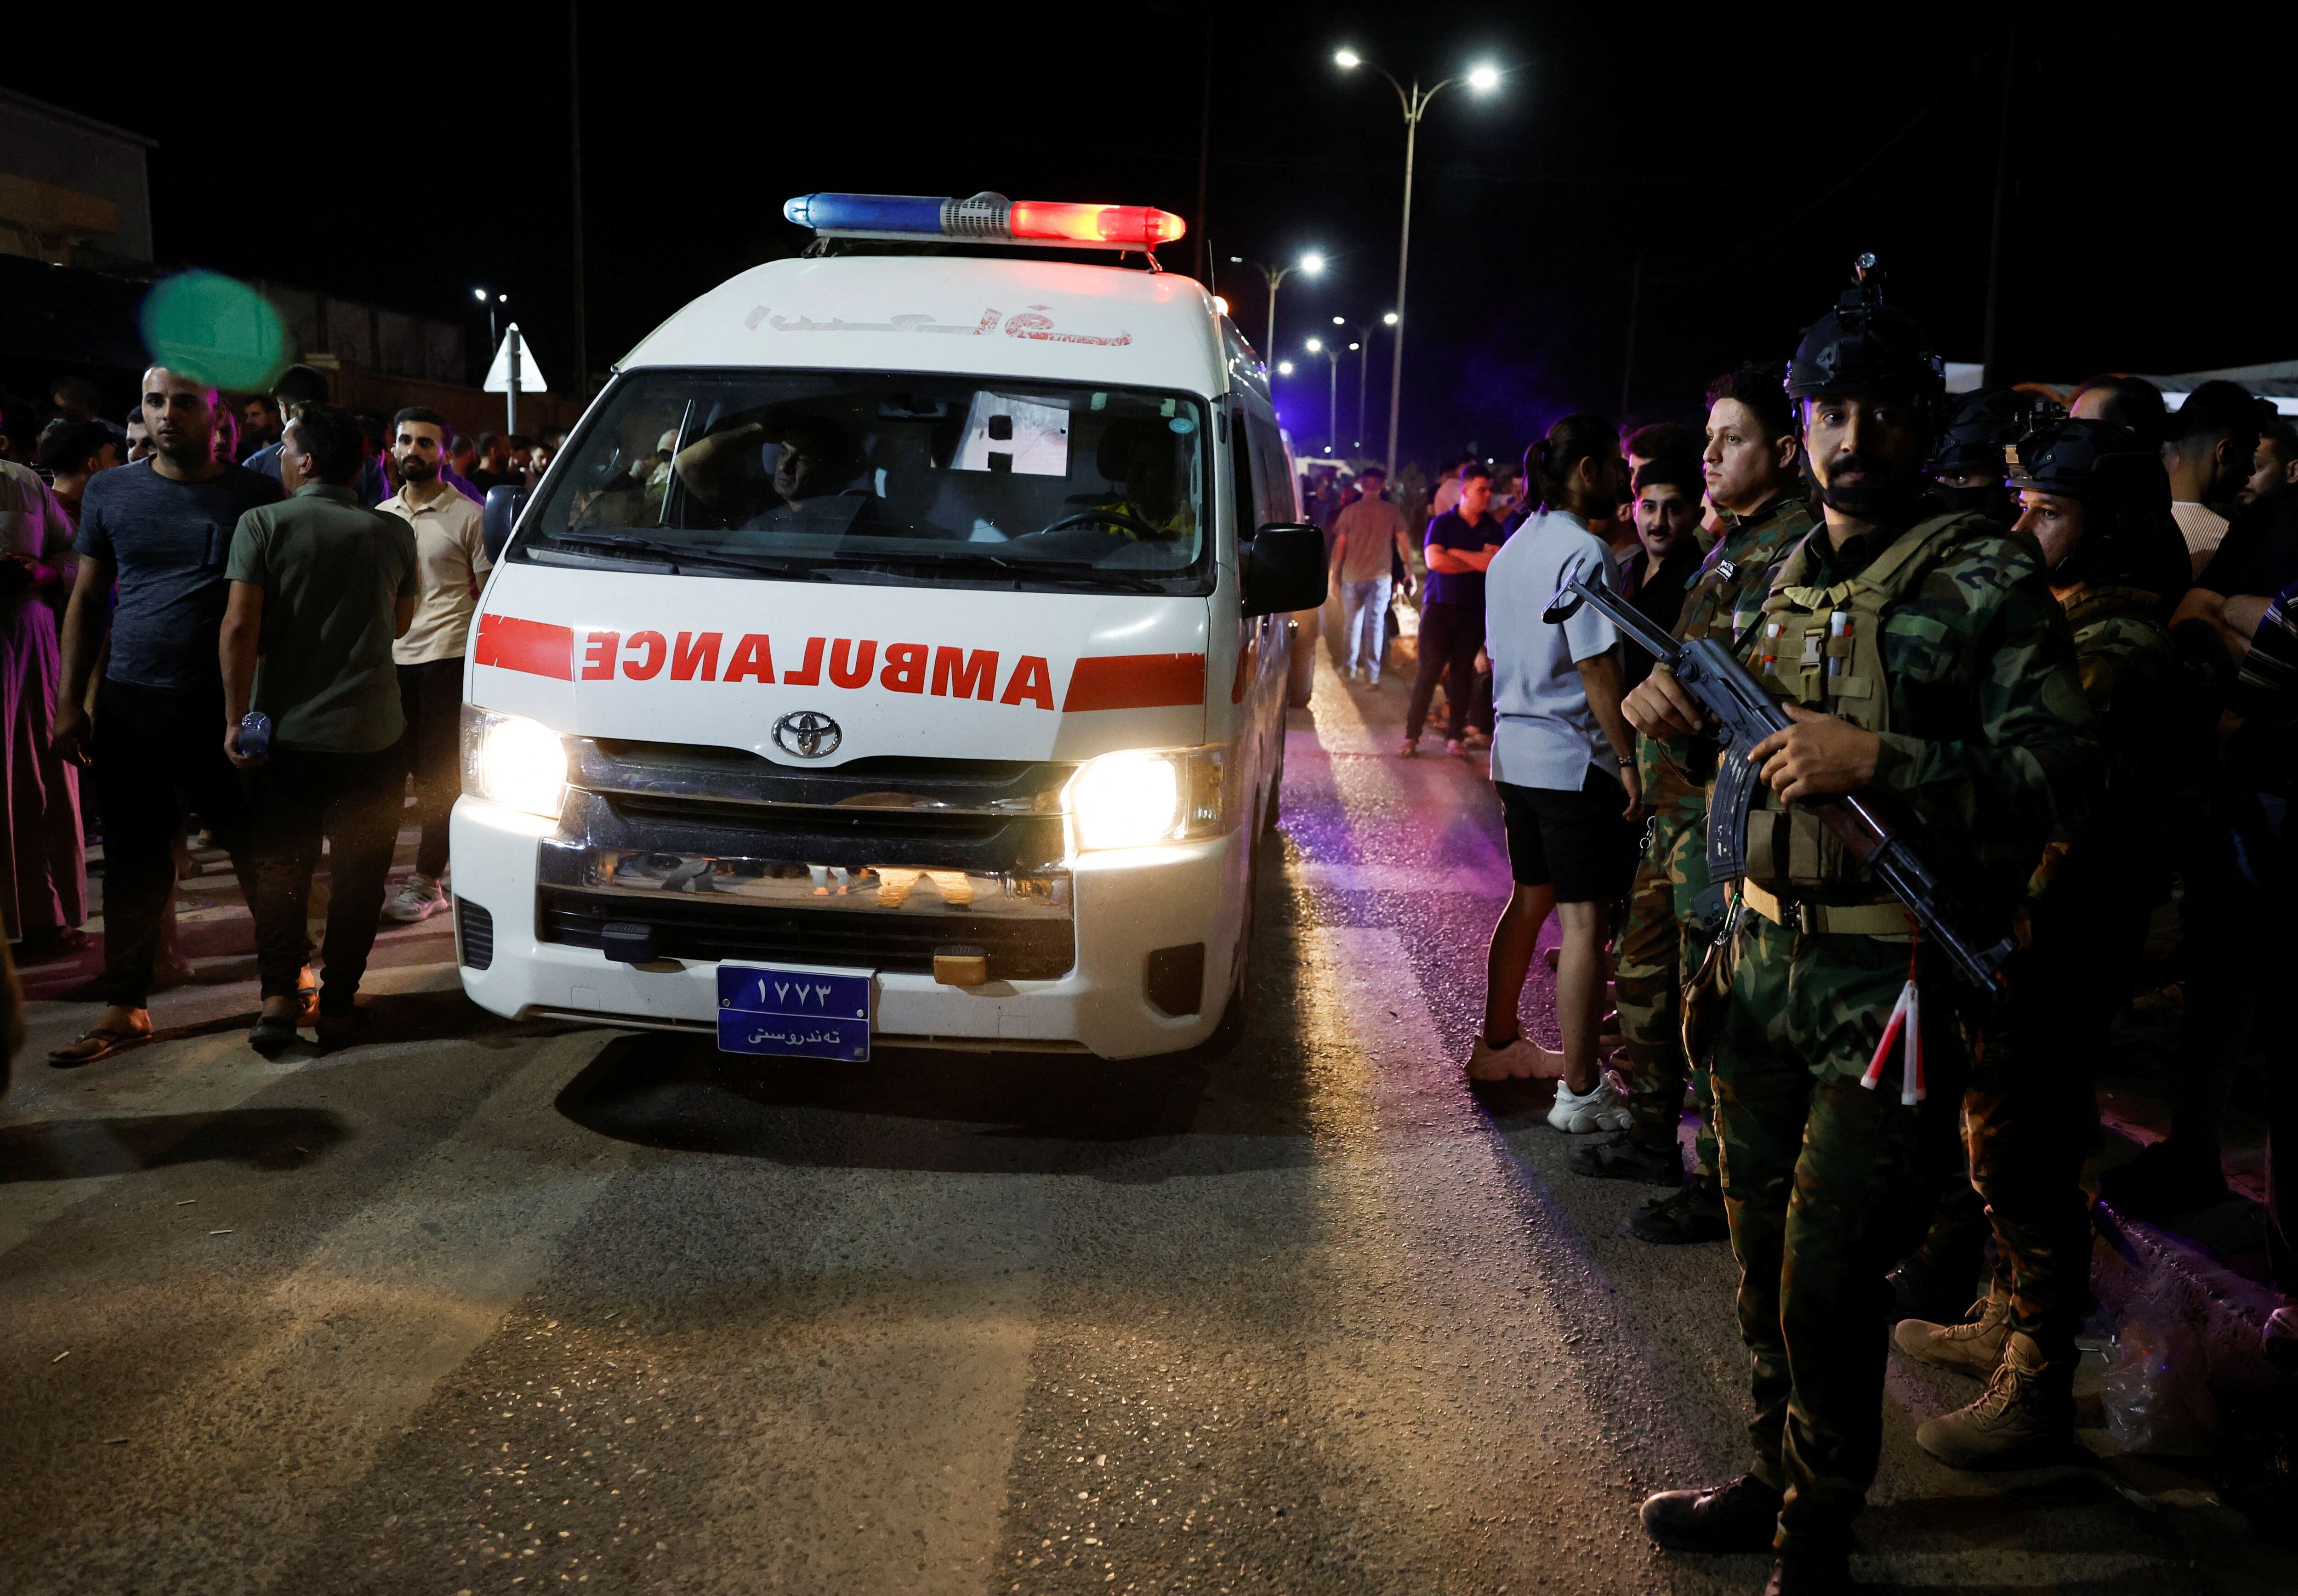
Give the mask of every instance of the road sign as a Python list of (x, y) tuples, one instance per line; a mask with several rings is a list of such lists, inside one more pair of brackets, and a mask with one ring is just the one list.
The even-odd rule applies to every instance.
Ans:
[(515, 322), (508, 326), (483, 385), (484, 391), (491, 393), (509, 393), (513, 379), (513, 348), (517, 345), (517, 390), (524, 393), (541, 393), (549, 392), (547, 385), (533, 359), (532, 349)]

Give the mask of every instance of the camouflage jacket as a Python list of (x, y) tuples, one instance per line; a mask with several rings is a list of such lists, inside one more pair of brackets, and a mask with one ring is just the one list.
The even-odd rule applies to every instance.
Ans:
[[(1730, 630), (1733, 635), (1751, 622), (1766, 591), (1769, 567), (1815, 525), (1807, 501), (1800, 493), (1783, 494), (1746, 517), (1724, 512), (1725, 527), (1693, 577), (1674, 634), (1682, 640)], [(1717, 745), (1707, 737), (1675, 737), (1656, 740), (1639, 733), (1635, 750), (1646, 804), (1663, 826), (1699, 825), (1707, 811), (1707, 787), (1714, 776)]]
[[(2095, 732), (2067, 616), (2046, 584), (2042, 550), (2031, 537), (1974, 513), (1962, 517), (1942, 555), (1885, 611), (1881, 644), (1888, 692), (1888, 723), (1869, 792), (1913, 831), (1913, 842), (1932, 866), (1963, 887), (1974, 901), (1992, 900), (2007, 913), (2050, 839), (2074, 832), (2105, 787), (2105, 757)], [(1772, 591), (1804, 583), (1823, 526), (1771, 568)], [(1760, 641), (1751, 636), (1741, 648), (1745, 664)]]
[(2199, 810), (2200, 794), (2188, 791), (2194, 772), (2208, 767), (2209, 753), (2162, 620), (2168, 608), (2157, 595), (2127, 587), (2084, 591), (2065, 603), (2081, 680), (2105, 763), (2107, 790), (2086, 819), (2055, 832), (2029, 889), (2033, 897), (2050, 886), (2072, 887), (2079, 879), (2106, 891), (2147, 890), (2170, 867), (2164, 839), (2173, 831), (2172, 815)]

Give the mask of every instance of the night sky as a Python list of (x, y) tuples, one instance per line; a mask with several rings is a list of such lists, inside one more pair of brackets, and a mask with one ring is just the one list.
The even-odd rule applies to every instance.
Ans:
[[(806, 236), (780, 219), (783, 199), (815, 188), (1154, 203), (1195, 219), (1202, 83), (1212, 58), (1209, 220), (1218, 285), (1258, 343), (1266, 294), (1229, 256), (1283, 260), (1319, 246), (1333, 259), (1322, 281), (1294, 276), (1280, 300), (1281, 354), (1338, 315), (1373, 319), (1393, 305), (1404, 129), (1394, 95), (1376, 75), (1332, 66), (1339, 44), (1426, 82), (1491, 60), (1510, 74), (1491, 96), (1447, 89), (1422, 125), (1406, 374), (1404, 455), (1508, 454), (1568, 409), (1618, 413), (1635, 261), (1643, 277), (1628, 410), (1635, 419), (1695, 418), (1703, 379), (1744, 357), (1776, 361), (1838, 291), (1859, 249), (1881, 254), (1897, 298), (1932, 323), (1947, 359), (1979, 360), (2006, 57), (2013, 78), (1998, 369), (2009, 379), (2073, 380), (2098, 368), (2177, 371), (2298, 358), (2298, 306), (2287, 262), (2294, 122), (2291, 7), (2053, 10), (2009, 45), (2005, 8), (1931, 6), (1897, 32), (1876, 25), (1912, 8), (1312, 7), (1138, 4), (1085, 11), (816, 8), (837, 27), (792, 22), (787, 10), (584, 8), (582, 37), (590, 364), (600, 371), (684, 301), (749, 263), (797, 252)], [(553, 378), (573, 368), (566, 49), (558, 8), (381, 13), (354, 47), (318, 49), (285, 12), (158, 45), (138, 23), (98, 53), (8, 58), (0, 82), (153, 136), (154, 228), (163, 260), (275, 278), (469, 324), (474, 284), (501, 289)], [(1280, 385), (1281, 405), (1304, 453), (1326, 442), (1322, 360)], [(1386, 380), (1385, 339), (1370, 369), (1369, 445), (1379, 452)], [(1343, 368), (1343, 442), (1354, 430), (1354, 364)], [(1168, 269), (1191, 269), (1194, 238), (1163, 252)]]

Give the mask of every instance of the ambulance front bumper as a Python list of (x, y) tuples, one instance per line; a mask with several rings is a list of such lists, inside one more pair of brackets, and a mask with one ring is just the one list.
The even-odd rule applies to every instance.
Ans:
[[(1182, 1051), (1206, 1039), (1219, 1022), (1234, 975), (1235, 939), (1243, 908), (1242, 832), (1156, 848), (1082, 854), (1070, 867), (1076, 958), (1066, 972), (1047, 980), (994, 980), (970, 988), (940, 984), (928, 972), (875, 970), (872, 1037), (880, 1045), (923, 1044), (981, 1049), (1070, 1047), (1112, 1059)], [(484, 1009), (512, 1019), (561, 1014), (616, 1023), (715, 1032), (719, 963), (702, 958), (653, 959), (642, 968), (551, 937), (538, 922), (541, 888), (539, 850), (553, 823), (467, 796), (458, 800), (450, 824), (459, 956), (465, 991)], [(1194, 1013), (1169, 1013), (1152, 995), (1178, 1009), (1170, 980), (1174, 951), (1202, 945), (1202, 988)], [(781, 966), (846, 972), (870, 967), (862, 958), (849, 963)]]

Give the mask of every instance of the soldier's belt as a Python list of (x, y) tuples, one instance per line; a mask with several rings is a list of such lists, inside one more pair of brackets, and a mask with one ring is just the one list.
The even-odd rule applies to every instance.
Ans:
[(1848, 906), (1782, 900), (1750, 879), (1740, 882), (1743, 902), (1772, 922), (1810, 935), (1855, 935), (1897, 941), (1912, 940), (1906, 911), (1896, 901)]

